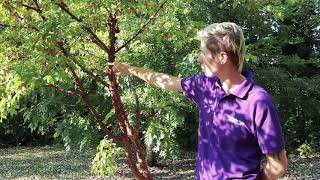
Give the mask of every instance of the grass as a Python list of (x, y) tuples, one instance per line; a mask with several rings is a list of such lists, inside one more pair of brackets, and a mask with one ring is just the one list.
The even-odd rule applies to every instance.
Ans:
[(94, 156), (94, 152), (90, 152), (82, 153), (84, 152), (71, 151), (67, 152), (61, 147), (14, 147), (10, 148), (0, 149), (0, 178), (3, 179), (97, 179), (94, 174), (90, 173), (90, 168), (91, 162)]
[[(126, 164), (121, 159), (116, 175), (111, 177), (110, 176), (100, 177), (92, 173), (90, 170), (91, 163), (95, 155), (94, 151), (89, 152), (69, 151), (68, 152), (62, 147), (51, 146), (49, 147), (20, 147), (4, 148), (0, 149), (0, 179), (91, 179), (124, 180), (133, 179), (130, 171)], [(195, 166), (194, 168), (195, 153), (188, 154), (186, 152), (181, 160), (164, 160), (159, 162), (160, 166), (150, 168), (151, 172), (156, 180), (159, 179), (193, 179), (194, 172)], [(287, 174), (279, 180), (304, 179), (310, 179), (315, 180), (320, 179), (320, 155), (316, 153), (316, 155), (303, 158), (293, 155), (289, 155), (289, 166)]]

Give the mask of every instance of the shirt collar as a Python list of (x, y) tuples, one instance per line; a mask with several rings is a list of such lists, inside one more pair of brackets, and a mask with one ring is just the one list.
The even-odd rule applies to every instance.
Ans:
[[(229, 93), (239, 98), (243, 99), (247, 94), (250, 90), (253, 84), (253, 77), (252, 73), (248, 70), (243, 70), (242, 73), (246, 78), (239, 86), (238, 88), (233, 91), (234, 92)], [(218, 83), (217, 85), (221, 86), (220, 85), (218, 77), (216, 83)]]
[(252, 77), (253, 77), (252, 73), (248, 70), (243, 70), (242, 73), (246, 78), (239, 86), (236, 90), (230, 93), (242, 99), (243, 98), (245, 97), (251, 88), (253, 84), (253, 80)]

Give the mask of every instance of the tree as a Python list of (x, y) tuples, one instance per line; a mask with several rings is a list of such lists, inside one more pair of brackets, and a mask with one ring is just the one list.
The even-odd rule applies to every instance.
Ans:
[[(4, 20), (2, 25), (6, 29), (1, 33), (6, 36), (6, 40), (3, 44), (4, 56), (8, 58), (15, 72), (21, 80), (27, 90), (31, 91), (36, 88), (41, 87), (51, 88), (57, 91), (65, 93), (70, 96), (79, 97), (87, 107), (94, 118), (95, 122), (99, 125), (101, 131), (111, 140), (124, 148), (128, 164), (137, 179), (151, 179), (151, 175), (144, 158), (144, 154), (138, 133), (129, 122), (118, 92), (118, 87), (112, 67), (117, 55), (141, 33), (144, 31), (148, 24), (154, 20), (158, 15), (160, 10), (163, 9), (165, 2), (160, 4), (156, 1), (142, 2), (131, 1), (125, 2), (103, 1), (78, 3), (71, 1), (67, 2), (61, 1), (46, 1), (38, 2), (37, 0), (28, 2), (12, 2), (6, 1), (2, 3), (1, 9)], [(107, 93), (111, 95), (112, 102), (118, 122), (118, 126), (119, 136), (112, 133), (107, 124), (103, 123), (102, 118), (91, 101), (85, 86), (82, 81), (84, 75), (99, 83), (103, 86), (108, 89)], [(134, 33), (130, 33), (131, 37), (127, 37), (130, 31), (120, 31), (128, 25), (117, 22), (128, 22), (128, 17), (135, 18), (137, 23), (130, 26), (138, 26), (145, 19), (145, 23)], [(100, 57), (93, 60), (90, 52), (96, 51), (94, 56), (101, 57), (108, 55), (103, 62)], [(12, 90), (12, 95), (20, 90), (22, 86), (16, 84), (16, 88)], [(135, 154), (141, 170), (139, 170), (134, 161), (133, 154)], [(108, 35), (106, 42), (103, 37)], [(105, 80), (106, 75), (110, 81)], [(117, 39), (120, 39), (120, 43), (117, 43)], [(11, 101), (8, 98), (6, 102)], [(108, 69), (107, 73), (104, 72)]]

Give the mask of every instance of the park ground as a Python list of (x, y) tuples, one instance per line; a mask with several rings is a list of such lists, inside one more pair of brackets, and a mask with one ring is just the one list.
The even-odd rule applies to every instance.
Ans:
[[(118, 180), (134, 179), (131, 175), (130, 171), (127, 167), (123, 160), (119, 159), (119, 166), (117, 172), (114, 176), (110, 176), (100, 177), (94, 174), (90, 170), (91, 162), (95, 155), (94, 151), (88, 152), (70, 151), (66, 151), (61, 147), (49, 146), (51, 147), (18, 147), (4, 148), (0, 149), (0, 179), (99, 179)], [(159, 166), (150, 168), (155, 180), (156, 179), (193, 179), (195, 156), (194, 152), (183, 153), (181, 160), (165, 160), (159, 161)], [(295, 155), (289, 155), (289, 166), (288, 173), (281, 180), (297, 179), (316, 180), (320, 179), (320, 155), (311, 155), (308, 157), (299, 157)]]

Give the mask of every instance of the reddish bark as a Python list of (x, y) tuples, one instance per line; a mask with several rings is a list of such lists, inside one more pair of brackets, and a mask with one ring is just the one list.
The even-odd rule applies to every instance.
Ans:
[[(75, 82), (76, 86), (80, 91), (79, 95), (84, 103), (88, 108), (90, 112), (94, 118), (96, 122), (100, 127), (102, 132), (108, 136), (108, 137), (116, 142), (121, 143), (120, 139), (114, 135), (112, 133), (102, 121), (101, 117), (100, 116), (97, 112), (95, 108), (91, 102), (87, 94), (85, 89), (82, 84), (80, 79), (72, 67), (68, 66), (68, 68), (71, 72)], [(71, 59), (73, 58), (68, 50), (63, 47), (63, 43), (62, 41), (58, 41), (56, 42), (58, 49), (59, 47), (61, 51), (67, 58)]]
[[(134, 174), (137, 179), (152, 179), (152, 177), (145, 160), (144, 152), (138, 135), (130, 125), (121, 100), (119, 95), (116, 81), (116, 77), (111, 64), (115, 61), (116, 55), (115, 57), (116, 51), (115, 47), (116, 39), (116, 34), (120, 32), (117, 26), (117, 20), (115, 14), (110, 14), (108, 19), (109, 33), (109, 45), (108, 49), (109, 49), (108, 53), (109, 67), (108, 75), (110, 82), (110, 90), (112, 98), (112, 103), (115, 108), (116, 115), (119, 123), (120, 129), (124, 136), (124, 138), (128, 137), (133, 144), (135, 149), (137, 159), (141, 169), (143, 175), (141, 178), (140, 171), (137, 175), (134, 171)], [(132, 151), (126, 152), (126, 156), (129, 164), (133, 161), (128, 155)], [(127, 148), (124, 149), (127, 150)]]

